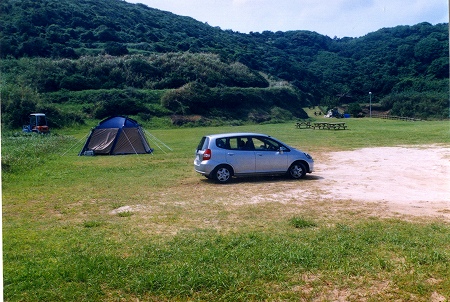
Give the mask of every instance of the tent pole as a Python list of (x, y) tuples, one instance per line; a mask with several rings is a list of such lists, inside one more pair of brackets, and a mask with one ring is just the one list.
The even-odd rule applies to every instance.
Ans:
[(127, 140), (130, 144), (134, 151), (136, 155), (138, 154), (136, 150), (126, 134), (126, 133), (123, 129), (122, 131), (125, 136)]

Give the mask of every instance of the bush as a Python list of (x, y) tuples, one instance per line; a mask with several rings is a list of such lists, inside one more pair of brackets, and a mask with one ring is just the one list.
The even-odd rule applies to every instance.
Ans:
[(274, 121), (286, 121), (294, 119), (294, 115), (289, 111), (286, 109), (285, 109), (278, 107), (273, 107), (270, 111), (271, 119)]
[(139, 113), (144, 113), (148, 112), (147, 108), (137, 100), (129, 97), (125, 94), (120, 93), (118, 94), (112, 94), (108, 95), (105, 99), (97, 103), (97, 106), (93, 113), (95, 118), (102, 119), (110, 116), (121, 115), (135, 115)]
[(392, 108), (389, 114), (399, 116), (417, 118), (422, 119), (426, 119), (431, 117), (445, 119), (449, 117), (448, 98), (448, 94), (436, 92), (404, 92), (402, 93), (392, 94), (382, 99), (381, 103), (383, 107)]
[(347, 112), (353, 116), (353, 117), (357, 117), (362, 111), (360, 104), (356, 103), (352, 103), (348, 105), (348, 107)]
[(105, 52), (110, 55), (115, 56), (119, 56), (126, 55), (128, 54), (128, 50), (126, 46), (120, 43), (116, 42), (107, 42), (105, 46)]
[(161, 101), (161, 105), (172, 111), (173, 113), (185, 115), (194, 113), (195, 114), (207, 114), (207, 108), (213, 104), (208, 104), (213, 97), (210, 95), (210, 91), (209, 87), (202, 83), (198, 82), (193, 82), (187, 84), (180, 88), (173, 90), (169, 90), (162, 96)]
[(258, 109), (252, 109), (248, 114), (248, 120), (257, 123), (262, 123), (270, 120), (271, 118), (270, 114), (265, 111)]
[(39, 95), (35, 91), (28, 87), (22, 87), (14, 85), (7, 85), (2, 87), (0, 92), (2, 96), (1, 109), (2, 113), (1, 115), (2, 123), (5, 127), (13, 129), (20, 127), (28, 120), (28, 115), (31, 113), (36, 112), (38, 106), (39, 100)]
[(302, 108), (304, 104), (294, 90), (287, 88), (268, 88), (264, 89), (254, 88), (242, 88), (232, 87), (211, 89), (203, 83), (193, 82), (178, 89), (167, 91), (162, 98), (161, 104), (175, 114), (186, 115), (202, 115), (213, 118), (223, 118), (232, 120), (247, 120), (258, 123), (265, 122), (270, 120), (279, 121), (291, 119), (295, 117), (300, 118), (307, 118), (307, 115)]

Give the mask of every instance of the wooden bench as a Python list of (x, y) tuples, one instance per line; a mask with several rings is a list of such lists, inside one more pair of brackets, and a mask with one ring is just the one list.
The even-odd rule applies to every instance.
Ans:
[(303, 126), (305, 129), (307, 128), (311, 128), (311, 123), (308, 121), (303, 121), (301, 122), (297, 122), (296, 124), (296, 128), (301, 129), (302, 129)]

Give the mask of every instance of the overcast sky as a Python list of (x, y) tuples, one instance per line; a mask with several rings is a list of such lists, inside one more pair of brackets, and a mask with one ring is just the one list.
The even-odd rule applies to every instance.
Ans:
[(432, 24), (449, 23), (449, 7), (448, 0), (126, 0), (133, 3), (142, 3), (150, 7), (171, 12), (178, 15), (188, 16), (202, 22), (206, 22), (212, 26), (218, 26), (224, 30), (229, 29), (243, 33), (268, 31), (311, 30), (330, 37), (359, 37), (385, 27), (394, 27), (398, 25), (412, 25), (422, 22), (428, 22)]

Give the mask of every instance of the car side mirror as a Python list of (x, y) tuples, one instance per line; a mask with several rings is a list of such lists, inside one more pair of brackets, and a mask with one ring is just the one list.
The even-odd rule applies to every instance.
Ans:
[(281, 146), (278, 151), (282, 154), (283, 154), (283, 152), (287, 150), (285, 147)]

